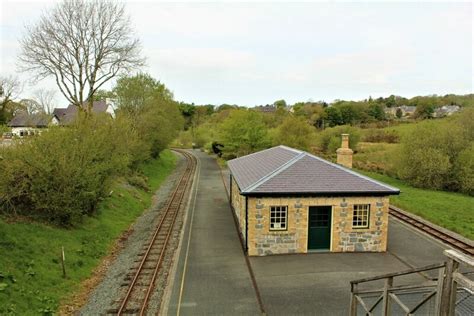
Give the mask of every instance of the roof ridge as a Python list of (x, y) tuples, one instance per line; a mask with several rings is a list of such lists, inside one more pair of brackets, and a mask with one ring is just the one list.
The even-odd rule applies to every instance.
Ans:
[(300, 154), (306, 152), (301, 150), (300, 150), (286, 146), (287, 145), (280, 145), (275, 147), (279, 147), (290, 151), (295, 152)]
[(378, 185), (384, 186), (385, 187), (391, 190), (400, 192), (400, 190), (396, 188), (382, 182), (375, 180), (371, 178), (358, 173), (352, 170), (335, 163), (333, 163), (315, 155), (308, 153), (307, 154), (307, 155), (322, 162), (349, 173), (353, 175), (369, 181)]
[[(288, 161), (287, 162), (268, 174), (263, 177), (241, 191), (243, 193), (248, 193), (255, 189), (281, 172), (285, 170), (296, 162), (302, 158), (307, 155), (307, 153), (303, 151), (299, 151), (299, 154)], [(278, 146), (276, 147), (281, 147), (282, 145)]]
[(275, 146), (258, 151), (239, 157), (229, 160), (228, 163), (231, 162), (239, 160), (243, 158), (247, 158), (247, 157), (255, 155), (263, 152), (268, 151), (272, 149), (279, 148), (283, 148), (290, 151), (297, 152), (302, 152), (295, 149), (293, 149), (283, 145), (277, 145), (279, 146)]

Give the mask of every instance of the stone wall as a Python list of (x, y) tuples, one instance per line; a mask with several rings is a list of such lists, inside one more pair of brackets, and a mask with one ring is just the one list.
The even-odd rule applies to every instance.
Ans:
[(241, 195), (240, 196), (240, 191), (236, 182), (233, 177), (232, 179), (231, 189), (231, 193), (232, 207), (233, 205), (234, 212), (238, 220), (240, 229), (240, 233), (245, 241), (245, 227), (246, 223), (245, 208), (245, 197)]
[[(339, 207), (333, 208), (333, 230), (332, 251), (339, 252), (361, 252), (365, 251), (372, 252), (381, 252), (386, 251), (387, 243), (388, 217), (388, 211), (389, 201), (388, 197), (363, 197), (359, 198), (347, 198), (340, 200)], [(353, 208), (354, 204), (370, 204), (369, 228), (353, 228), (352, 224)]]
[[(308, 212), (309, 206), (332, 206), (332, 231), (330, 251), (337, 252), (369, 251), (376, 252), (386, 251), (388, 222), (388, 209), (389, 201), (388, 197), (312, 197), (264, 198), (248, 197), (248, 204), (248, 239), (249, 255), (262, 255), (292, 253), (304, 253), (308, 252), (307, 244), (308, 240)], [(288, 206), (288, 226), (286, 231), (270, 231), (269, 217), (270, 213), (270, 206), (281, 206)], [(369, 228), (352, 228), (353, 204), (370, 204)]]

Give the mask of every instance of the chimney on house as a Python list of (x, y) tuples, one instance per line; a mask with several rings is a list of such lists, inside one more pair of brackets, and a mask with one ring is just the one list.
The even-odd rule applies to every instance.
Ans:
[(352, 168), (352, 157), (353, 153), (352, 149), (349, 148), (349, 134), (342, 134), (342, 141), (341, 148), (337, 149), (337, 163), (347, 168)]

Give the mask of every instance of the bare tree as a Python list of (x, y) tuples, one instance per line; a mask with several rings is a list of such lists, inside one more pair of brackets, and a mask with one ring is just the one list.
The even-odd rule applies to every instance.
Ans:
[(14, 111), (8, 107), (13, 103), (13, 101), (18, 98), (21, 93), (23, 88), (22, 84), (16, 76), (1, 76), (0, 79), (0, 124), (3, 124), (7, 122), (9, 112)]
[(19, 101), (19, 103), (21, 108), (21, 112), (28, 113), (26, 114), (32, 115), (30, 114), (35, 114), (43, 112), (42, 110), (42, 106), (35, 100), (31, 99), (23, 99)]
[(34, 92), (34, 99), (40, 106), (43, 112), (47, 114), (51, 114), (53, 112), (55, 105), (56, 99), (56, 92), (55, 90), (51, 90), (45, 89), (41, 88), (43, 89), (39, 89)]
[(20, 43), (22, 48), (20, 59), (23, 71), (30, 71), (34, 73), (36, 81), (48, 77), (53, 77), (62, 94), (66, 97), (68, 101), (82, 109), (84, 102), (88, 102), (89, 112), (92, 105), (94, 93), (105, 83), (121, 72), (129, 71), (143, 65), (145, 60), (139, 56), (141, 51), (139, 40), (133, 36), (129, 18), (125, 13), (124, 5), (117, 1), (109, 0), (64, 0), (49, 12), (43, 14), (38, 24), (27, 28), (27, 33)]

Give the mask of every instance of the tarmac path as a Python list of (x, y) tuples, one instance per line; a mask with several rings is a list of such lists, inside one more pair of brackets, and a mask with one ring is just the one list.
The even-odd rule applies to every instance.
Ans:
[(259, 307), (234, 222), (220, 174), (220, 170), (214, 158), (199, 151), (193, 151), (200, 161), (200, 174), (196, 183), (194, 195), (191, 201), (175, 276), (172, 282), (172, 290), (166, 313), (170, 315), (259, 315)]

